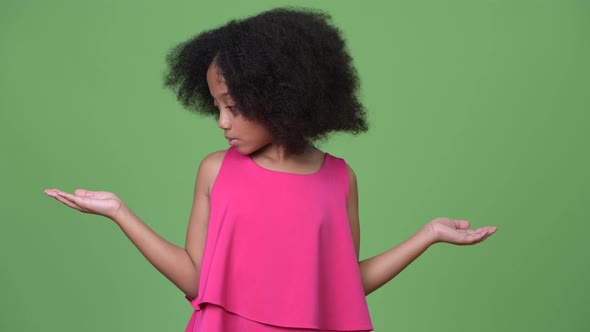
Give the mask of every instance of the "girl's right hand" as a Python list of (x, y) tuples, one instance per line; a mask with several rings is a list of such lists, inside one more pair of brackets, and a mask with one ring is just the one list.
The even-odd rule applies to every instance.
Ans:
[(43, 191), (48, 196), (52, 197), (66, 205), (81, 212), (105, 216), (113, 220), (117, 214), (122, 208), (124, 204), (121, 199), (111, 192), (97, 191), (92, 191), (81, 189), (77, 189), (72, 196), (72, 194), (56, 189), (47, 189)]

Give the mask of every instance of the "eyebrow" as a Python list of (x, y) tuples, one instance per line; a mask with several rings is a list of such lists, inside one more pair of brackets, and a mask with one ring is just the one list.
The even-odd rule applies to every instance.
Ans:
[[(231, 95), (227, 92), (223, 92), (225, 93), (222, 93), (217, 96), (218, 98), (222, 98), (228, 96), (229, 96)], [(216, 97), (214, 96), (213, 96), (214, 98)]]

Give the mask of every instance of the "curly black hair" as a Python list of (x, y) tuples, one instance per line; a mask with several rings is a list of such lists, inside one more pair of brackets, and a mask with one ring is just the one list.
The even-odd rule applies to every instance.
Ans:
[(164, 78), (164, 86), (173, 90), (181, 104), (188, 110), (207, 115), (218, 115), (218, 110), (213, 104), (205, 74), (214, 59), (219, 68), (240, 114), (246, 118), (259, 121), (269, 129), (275, 144), (283, 146), (289, 152), (300, 153), (307, 144), (326, 137), (329, 132), (342, 131), (357, 134), (368, 130), (365, 110), (358, 97), (359, 80), (340, 29), (330, 24), (331, 17), (328, 13), (315, 9), (287, 7), (273, 9), (241, 20), (232, 20), (220, 27), (203, 32), (171, 49), (166, 58), (168, 68)]

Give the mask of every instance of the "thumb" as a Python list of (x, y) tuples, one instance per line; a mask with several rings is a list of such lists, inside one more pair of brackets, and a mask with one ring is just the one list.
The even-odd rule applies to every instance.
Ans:
[(468, 229), (470, 226), (470, 222), (466, 220), (454, 220), (454, 226), (458, 229)]

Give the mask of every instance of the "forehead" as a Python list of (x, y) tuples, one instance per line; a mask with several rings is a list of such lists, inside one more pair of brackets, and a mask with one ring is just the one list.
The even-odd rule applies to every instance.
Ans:
[(206, 77), (210, 92), (214, 99), (224, 99), (229, 97), (228, 89), (224, 79), (219, 69), (215, 63), (212, 63), (207, 70)]
[(219, 68), (215, 62), (213, 62), (209, 67), (206, 74), (208, 82), (211, 81), (215, 81), (218, 83), (224, 83), (225, 81), (223, 77)]

